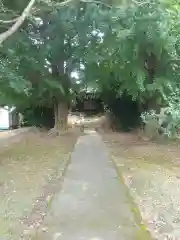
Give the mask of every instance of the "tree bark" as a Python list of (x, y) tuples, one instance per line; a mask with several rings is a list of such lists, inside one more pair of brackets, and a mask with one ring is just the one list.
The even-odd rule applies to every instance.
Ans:
[[(149, 79), (149, 84), (153, 84), (154, 83), (154, 79), (157, 71), (158, 61), (156, 56), (155, 56), (152, 52), (151, 55), (144, 54), (145, 56), (144, 66), (148, 73)], [(158, 96), (159, 98), (159, 93), (156, 91), (154, 91), (152, 96), (149, 97), (149, 99), (147, 99), (147, 109), (150, 110), (155, 110), (157, 114), (158, 113), (160, 112), (160, 106), (158, 102), (157, 103)]]
[(159, 103), (157, 103), (157, 100), (158, 96), (157, 95), (159, 94), (155, 94), (150, 98), (149, 98), (147, 103), (148, 105), (148, 110), (154, 110), (155, 112), (159, 114), (160, 112), (161, 107)]
[(71, 82), (69, 77), (68, 72), (67, 66), (65, 66), (66, 59), (68, 59), (68, 53), (64, 50), (68, 47), (66, 46), (65, 45), (65, 35), (64, 30), (62, 26), (59, 26), (58, 31), (60, 31), (60, 35), (59, 33), (58, 37), (56, 32), (50, 37), (55, 38), (59, 37), (58, 38), (59, 44), (57, 51), (59, 52), (59, 55), (52, 55), (51, 63), (52, 71), (52, 75), (53, 79), (59, 83), (61, 87), (61, 91), (55, 89), (53, 93), (54, 113), (55, 118), (55, 122), (54, 129), (57, 135), (58, 135), (67, 131), (68, 129), (68, 114), (70, 99), (70, 90)]
[(54, 110), (55, 124), (54, 128), (58, 135), (59, 134), (67, 132), (68, 128), (67, 119), (68, 121), (68, 104), (64, 102), (59, 102), (54, 105)]
[(68, 128), (68, 120), (69, 102), (69, 96), (70, 80), (68, 76), (63, 73), (64, 69), (63, 68), (64, 61), (59, 63), (59, 67), (58, 65), (53, 65), (52, 68), (53, 76), (59, 79), (56, 80), (59, 81), (64, 91), (64, 93), (56, 93), (53, 98), (54, 98), (54, 112), (55, 122), (54, 129), (58, 135), (62, 133), (67, 132)]

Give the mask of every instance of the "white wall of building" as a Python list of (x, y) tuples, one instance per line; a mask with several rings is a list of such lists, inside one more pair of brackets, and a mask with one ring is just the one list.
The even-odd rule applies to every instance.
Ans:
[(0, 130), (5, 129), (9, 129), (9, 113), (8, 109), (0, 108)]

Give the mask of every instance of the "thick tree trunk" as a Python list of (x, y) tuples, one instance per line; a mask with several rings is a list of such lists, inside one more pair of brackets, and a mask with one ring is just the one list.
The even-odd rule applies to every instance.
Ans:
[(157, 101), (157, 95), (159, 94), (154, 94), (154, 96), (152, 96), (152, 97), (148, 99), (147, 106), (148, 104), (148, 110), (153, 110), (157, 112), (155, 113), (158, 113), (159, 115), (161, 107), (159, 103)]
[(67, 132), (68, 128), (68, 104), (64, 102), (60, 102), (56, 104), (55, 103), (54, 108), (55, 124), (54, 129), (57, 133), (58, 134), (64, 133)]
[[(149, 77), (149, 84), (153, 84), (154, 83), (154, 79), (156, 75), (158, 63), (157, 56), (152, 53), (149, 55), (145, 54), (145, 65), (144, 65), (146, 70), (147, 70)], [(154, 93), (153, 91), (153, 96), (150, 97), (147, 101), (147, 106), (148, 110), (155, 110), (157, 114), (158, 113), (160, 112), (160, 105), (157, 100), (158, 100), (159, 94), (156, 90)]]
[[(56, 55), (52, 55), (51, 63), (52, 69), (52, 76), (57, 83), (59, 83), (63, 91), (59, 91), (55, 89), (53, 96), (54, 108), (55, 123), (54, 130), (57, 135), (67, 132), (68, 128), (68, 114), (70, 99), (70, 90), (71, 82), (69, 77), (67, 73), (67, 66), (66, 59), (68, 59), (67, 53), (65, 51), (66, 48), (65, 43), (66, 36), (65, 35), (64, 30), (62, 26), (59, 26), (58, 31), (60, 31), (60, 36), (58, 36), (59, 46), (59, 55), (55, 54)], [(54, 33), (54, 36), (51, 37), (57, 38), (57, 33)], [(65, 68), (65, 64), (66, 62), (66, 66)]]

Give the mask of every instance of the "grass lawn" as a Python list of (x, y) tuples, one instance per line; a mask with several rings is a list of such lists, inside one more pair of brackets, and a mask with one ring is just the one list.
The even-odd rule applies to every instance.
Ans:
[(32, 229), (38, 226), (41, 222), (46, 213), (52, 197), (54, 193), (60, 189), (60, 184), (63, 173), (66, 167), (78, 136), (78, 134), (70, 133), (64, 136), (56, 137), (47, 136), (47, 133), (27, 133), (20, 140), (8, 145), (8, 140), (5, 146), (1, 143), (0, 150), (0, 238), (5, 237), (8, 239), (19, 240), (21, 235), (27, 235), (29, 228)]
[(139, 211), (146, 226), (152, 234), (152, 236), (159, 240), (170, 239), (180, 239), (180, 163), (180, 146), (173, 144), (166, 144), (162, 145), (149, 142), (140, 142), (136, 136), (129, 134), (124, 134), (112, 133), (110, 134), (104, 134), (103, 138), (109, 148), (112, 159), (116, 166), (119, 174), (123, 179), (125, 183), (128, 187), (131, 195), (138, 207)]

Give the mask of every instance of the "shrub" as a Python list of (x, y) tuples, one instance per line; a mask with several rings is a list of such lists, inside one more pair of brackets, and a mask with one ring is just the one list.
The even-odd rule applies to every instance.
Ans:
[(145, 132), (148, 136), (155, 137), (159, 135), (160, 134), (166, 135), (170, 138), (176, 138), (178, 134), (178, 130), (180, 129), (180, 102), (179, 91), (176, 91), (167, 99), (168, 105), (166, 108), (162, 108), (160, 114), (158, 114), (153, 110), (148, 111), (141, 114), (141, 118), (145, 126), (144, 128)]

